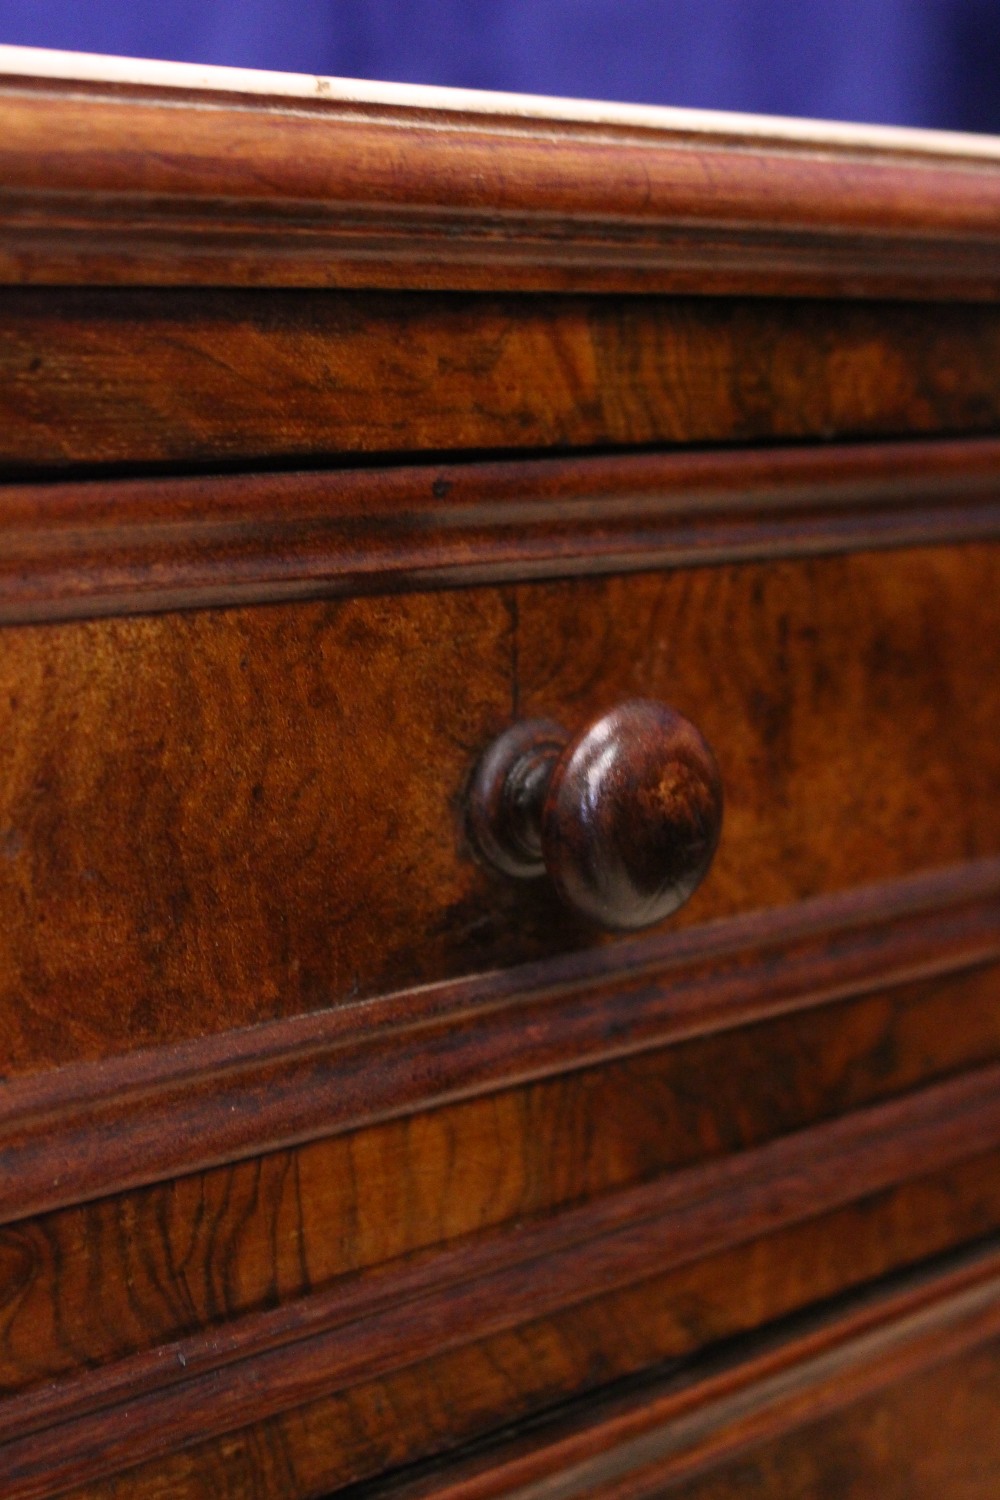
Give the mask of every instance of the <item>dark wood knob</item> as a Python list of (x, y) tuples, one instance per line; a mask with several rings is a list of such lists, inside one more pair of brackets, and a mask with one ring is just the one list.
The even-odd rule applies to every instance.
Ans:
[(660, 922), (688, 899), (707, 871), (718, 843), (722, 818), (722, 786), (713, 753), (697, 729), (677, 711), (656, 702), (637, 700), (621, 704), (573, 737), (554, 721), (534, 720), (516, 723), (495, 741), (477, 766), (470, 789), (467, 818), (473, 844), (487, 863), (515, 878), (534, 878), (547, 871), (563, 899), (594, 922), (612, 929), (637, 929)]

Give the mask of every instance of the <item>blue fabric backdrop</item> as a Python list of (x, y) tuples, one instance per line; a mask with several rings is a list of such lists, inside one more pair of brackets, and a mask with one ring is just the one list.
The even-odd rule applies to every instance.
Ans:
[(155, 5), (109, 0), (0, 0), (0, 42), (342, 75), (857, 120), (1000, 130), (1000, 0), (159, 0)]

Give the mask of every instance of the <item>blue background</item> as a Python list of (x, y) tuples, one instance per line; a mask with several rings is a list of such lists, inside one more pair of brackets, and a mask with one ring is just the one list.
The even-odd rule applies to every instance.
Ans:
[(161, 0), (155, 5), (102, 0), (0, 0), (0, 42), (350, 76), (879, 122), (1000, 131), (1000, 0), (626, 0)]

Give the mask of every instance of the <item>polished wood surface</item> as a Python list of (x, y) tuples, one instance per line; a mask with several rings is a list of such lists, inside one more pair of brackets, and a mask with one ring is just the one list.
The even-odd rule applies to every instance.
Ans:
[(994, 732), (994, 684), (1000, 674), (1000, 553), (980, 545), (388, 598), (6, 629), (0, 665), (0, 721), (10, 760), (0, 791), (0, 1029), (9, 1076), (343, 1004), (362, 996), (588, 947), (598, 939), (545, 888), (490, 875), (472, 856), (465, 838), (461, 798), (480, 754), (511, 719), (536, 716), (583, 724), (627, 696), (664, 698), (696, 723), (716, 753), (727, 796), (726, 830), (708, 878), (673, 920), (685, 925), (1000, 852), (1000, 738)]
[[(987, 1496), (1000, 1452), (991, 1418), (995, 1410), (1000, 1322), (996, 1247), (903, 1287), (881, 1301), (859, 1300), (843, 1309), (718, 1360), (699, 1375), (676, 1378), (598, 1409), (565, 1421), (551, 1434), (470, 1462), (465, 1473), (364, 1490), (364, 1494), (440, 1500), (569, 1500), (587, 1495), (607, 1500), (652, 1500), (659, 1495), (709, 1497), (814, 1495), (824, 1497), (940, 1495)], [(938, 1429), (929, 1442), (924, 1431), (929, 1423)]]
[[(510, 1231), (356, 1280), (348, 1278), (277, 1313), (238, 1318), (99, 1373), (80, 1372), (66, 1390), (51, 1386), (6, 1404), (12, 1432), (0, 1451), (0, 1472), (11, 1497), (31, 1495), (68, 1479), (103, 1475), (211, 1436), (222, 1436), (478, 1341), (537, 1328), (539, 1321), (574, 1308), (620, 1289), (892, 1188), (897, 1182), (931, 1177), (970, 1158), (1000, 1143), (1000, 1067), (994, 1066), (906, 1099), (854, 1112), (850, 1116), (586, 1205)], [(575, 1367), (564, 1376), (563, 1395), (594, 1382), (595, 1369)], [(527, 1370), (517, 1388), (522, 1412), (538, 1402), (537, 1389)], [(616, 1340), (607, 1333), (598, 1346), (611, 1359)], [(954, 1223), (964, 1229), (960, 1204)]]
[[(772, 1442), (708, 1478), (669, 1490), (679, 1500), (777, 1500), (797, 1488), (822, 1500), (879, 1495), (886, 1500), (936, 1500), (940, 1495), (961, 1496), (963, 1500), (992, 1500), (1000, 1457), (995, 1417), (1000, 1379), (1000, 1348), (994, 1340), (988, 1347), (914, 1375), (837, 1415), (805, 1424), (802, 1430)], [(914, 1455), (910, 1463), (900, 1461), (900, 1455)]]
[(690, 721), (663, 704), (635, 698), (616, 706), (573, 737), (549, 720), (522, 720), (502, 734), (475, 768), (467, 796), (467, 828), (475, 850), (489, 867), (522, 880), (547, 873), (563, 902), (590, 922), (616, 932), (655, 926), (681, 907), (704, 877), (718, 845), (722, 824), (722, 784), (712, 751)]
[(178, 465), (340, 462), (349, 454), (512, 449), (571, 449), (611, 446), (998, 432), (1000, 424), (996, 371), (1000, 353), (1000, 308), (992, 306), (656, 297), (523, 297), (190, 289), (31, 288), (0, 286), (0, 405), (17, 416), (0, 430), (0, 471), (9, 475), (87, 465)]
[[(0, 1492), (6, 1500), (278, 1500), (612, 1496), (992, 1496), (1000, 1482), (995, 1347), (1000, 1325), (1000, 235), (1000, 141), (470, 95), (36, 55), (0, 47), (0, 1313)], [(490, 870), (468, 822), (469, 791), (490, 744), (558, 724), (508, 801), (520, 851), (555, 881)], [(701, 845), (698, 859), (671, 865), (678, 821)]]
[[(698, 1037), (739, 1029), (850, 997), (930, 979), (946, 981), (954, 993), (992, 995), (991, 963), (1000, 958), (1000, 865), (994, 860), (738, 918), (465, 980), (435, 985), (220, 1035), (6, 1081), (0, 1118), (0, 1212), (4, 1221), (83, 1200), (391, 1118), (418, 1115), (447, 1104)], [(941, 1030), (957, 1066), (990, 1057), (990, 1033), (977, 1006)], [(975, 1039), (965, 1054), (966, 1023)]]
[[(213, 1363), (212, 1340), (198, 1339), (202, 1326), (240, 1318), (242, 1333), (223, 1363), (264, 1346), (268, 1328), (290, 1344), (330, 1326), (330, 1313), (358, 1291), (355, 1273), (382, 1268), (372, 1285), (410, 1296), (433, 1292), (441, 1304), (471, 1266), (482, 1281), (524, 1262), (523, 1296), (572, 1304), (574, 1283), (568, 1276), (559, 1291), (532, 1284), (530, 1266), (539, 1246), (557, 1256), (589, 1242), (595, 1266), (612, 1246), (622, 1285), (760, 1235), (763, 1227), (795, 1223), (845, 1205), (864, 1183), (873, 1194), (997, 1153), (997, 1124), (991, 1093), (1000, 1056), (1000, 1024), (995, 1020), (996, 965), (930, 980), (910, 981), (755, 1028), (570, 1070), (426, 1111), (199, 1173), (173, 1173), (162, 1185), (75, 1201), (28, 1222), (11, 1216), (0, 1237), (11, 1286), (3, 1306), (0, 1375), (5, 1393), (35, 1392), (22, 1406), (60, 1407), (77, 1388), (48, 1389), (56, 1377), (132, 1360), (152, 1379), (183, 1379), (186, 1366), (133, 1358), (178, 1338), (200, 1347), (200, 1369)], [(807, 1051), (816, 1057), (791, 1097), (779, 1082), (790, 1058)], [(394, 1186), (402, 1169), (422, 1189), (397, 1202)], [(0, 1432), (16, 1436), (26, 1414), (0, 1411)], [(831, 1276), (855, 1274), (831, 1242)], [(969, 1213), (989, 1213), (990, 1194), (968, 1198)], [(876, 1047), (896, 1055), (880, 1072), (869, 1056)], [(753, 1197), (753, 1185), (765, 1168), (770, 1194)], [(945, 1245), (959, 1235), (941, 1220), (935, 1233)], [(781, 1197), (780, 1179), (797, 1173), (793, 1189)], [(885, 1266), (910, 1254), (900, 1241)], [(646, 1221), (646, 1244), (628, 1234)], [(811, 1151), (817, 1162), (815, 1177), (803, 1169)], [(862, 1109), (864, 1122), (837, 1118)]]
[[(225, 1484), (238, 1494), (268, 1487), (291, 1494), (320, 1495), (478, 1438), (504, 1424), (504, 1417), (530, 1416), (534, 1406), (560, 1405), (559, 1392), (568, 1381), (584, 1391), (656, 1364), (658, 1351), (667, 1348), (680, 1358), (702, 1339), (709, 1343), (745, 1328), (747, 1318), (772, 1319), (805, 1306), (827, 1286), (840, 1291), (845, 1273), (855, 1286), (876, 1277), (893, 1253), (933, 1254), (935, 1236), (960, 1231), (972, 1236), (989, 1225), (988, 1201), (997, 1181), (995, 1157), (978, 1169), (978, 1190), (971, 1171), (955, 1171), (886, 1196), (873, 1197), (834, 1217), (825, 1217), (662, 1279), (643, 1296), (638, 1290), (604, 1295), (549, 1324), (544, 1321), (463, 1352), (441, 1356), (343, 1393), (337, 1392), (252, 1427), (150, 1459), (104, 1479), (67, 1481), (71, 1493), (89, 1496), (182, 1496), (186, 1500), (208, 1500)], [(44, 1467), (24, 1484), (45, 1485)]]
[(671, 451), (264, 473), (24, 484), (0, 487), (0, 621), (13, 623), (481, 583), (667, 568), (1000, 538), (1000, 441), (988, 437), (860, 444)]
[(512, 288), (552, 292), (572, 289), (910, 296), (997, 299), (1000, 148), (996, 140), (928, 132), (871, 131), (669, 111), (579, 105), (433, 90), (409, 98), (332, 80), (286, 80), (213, 71), (216, 87), (170, 86), (170, 70), (72, 68), (33, 79), (29, 54), (19, 63), (9, 48), (0, 96), (0, 168), (6, 188), (0, 275), (15, 282)]

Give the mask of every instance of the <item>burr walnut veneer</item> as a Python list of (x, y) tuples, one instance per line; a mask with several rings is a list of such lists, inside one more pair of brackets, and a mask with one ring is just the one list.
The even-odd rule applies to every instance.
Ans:
[(121, 62), (0, 49), (0, 1492), (5, 1499), (637, 1498), (993, 1500), (1000, 1489), (1000, 142)]

